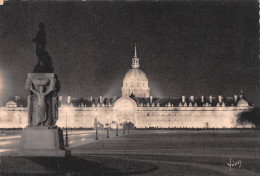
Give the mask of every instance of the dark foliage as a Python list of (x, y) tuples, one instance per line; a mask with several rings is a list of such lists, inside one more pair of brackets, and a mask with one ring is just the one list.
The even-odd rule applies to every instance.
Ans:
[(243, 125), (247, 123), (251, 123), (255, 125), (257, 127), (255, 128), (260, 128), (260, 109), (259, 107), (255, 107), (251, 109), (252, 110), (242, 112), (239, 114), (238, 115), (237, 123)]

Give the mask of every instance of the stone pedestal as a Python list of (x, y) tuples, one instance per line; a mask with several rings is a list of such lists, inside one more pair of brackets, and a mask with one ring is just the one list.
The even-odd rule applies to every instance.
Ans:
[(70, 155), (70, 151), (64, 149), (64, 145), (63, 134), (62, 130), (55, 125), (58, 118), (58, 105), (57, 94), (59, 90), (59, 85), (56, 77), (54, 73), (29, 73), (28, 76), (25, 87), (29, 91), (28, 102), (28, 127), (23, 130), (20, 146), (16, 155), (29, 157), (33, 156), (50, 157), (64, 157)]
[(18, 156), (36, 156), (49, 157), (47, 156), (56, 157), (63, 157), (68, 156), (70, 155), (70, 151), (64, 149), (63, 133), (61, 129), (56, 127), (28, 127), (23, 130), (20, 146), (17, 153)]

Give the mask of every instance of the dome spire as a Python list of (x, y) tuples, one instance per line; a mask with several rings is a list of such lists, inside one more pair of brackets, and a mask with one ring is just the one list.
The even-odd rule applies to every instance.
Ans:
[(137, 52), (136, 48), (136, 44), (135, 42), (135, 47), (134, 58), (137, 58)]
[(132, 58), (132, 68), (138, 69), (140, 66), (139, 61), (139, 57), (138, 59), (137, 54), (136, 43), (135, 45), (134, 58)]

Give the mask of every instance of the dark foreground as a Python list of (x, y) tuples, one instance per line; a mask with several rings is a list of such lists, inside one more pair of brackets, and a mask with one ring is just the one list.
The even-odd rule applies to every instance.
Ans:
[[(72, 153), (72, 157), (68, 158), (41, 158), (37, 157), (33, 158), (1, 156), (0, 169), (0, 175), (62, 175), (66, 176), (79, 175), (145, 175), (149, 176), (166, 175), (172, 175), (181, 176), (190, 175), (199, 176), (238, 175), (260, 175), (260, 131), (207, 131), (161, 131), (157, 130), (151, 131), (146, 130), (144, 131), (134, 130), (124, 136), (120, 132), (118, 138), (111, 132), (111, 138), (107, 139), (104, 137), (97, 141), (76, 146), (71, 148)], [(226, 164), (230, 162), (230, 157), (232, 162), (241, 161), (241, 165), (238, 165), (231, 168)]]

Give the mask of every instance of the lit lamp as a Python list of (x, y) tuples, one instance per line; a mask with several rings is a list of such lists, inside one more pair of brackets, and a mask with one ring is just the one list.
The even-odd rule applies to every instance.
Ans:
[(109, 138), (109, 123), (104, 124), (106, 125), (107, 129), (107, 138)]
[[(2, 112), (2, 108), (0, 108), (0, 114), (1, 112), (0, 117), (1, 125), (2, 133), (3, 135), (3, 125)], [(0, 93), (2, 96), (2, 87), (3, 83), (2, 79), (2, 75), (0, 72)], [(1, 99), (3, 97), (1, 96), (0, 96)], [(1, 6), (1, 2), (0, 4)]]
[(123, 131), (123, 135), (125, 135), (124, 128), (124, 124), (122, 123), (120, 123), (121, 128), (122, 126)]
[(69, 107), (65, 107), (64, 112), (65, 110), (66, 116), (66, 127), (65, 132), (66, 130), (65, 141), (65, 147), (69, 147), (68, 142), (68, 137), (67, 124), (67, 114), (70, 110)]
[(127, 123), (128, 135), (129, 133), (130, 123), (129, 119)]
[(118, 136), (118, 123), (115, 124), (117, 125), (116, 132), (116, 136)]
[(19, 121), (19, 127), (17, 128), (21, 128), (21, 116), (20, 111), (18, 115)]
[(0, 123), (1, 121), (0, 127), (2, 130), (2, 134), (3, 134), (2, 121), (2, 108), (0, 108)]
[(96, 135), (95, 140), (98, 140), (98, 131), (97, 127), (98, 123), (97, 118), (98, 113), (96, 109), (95, 116), (95, 121)]

